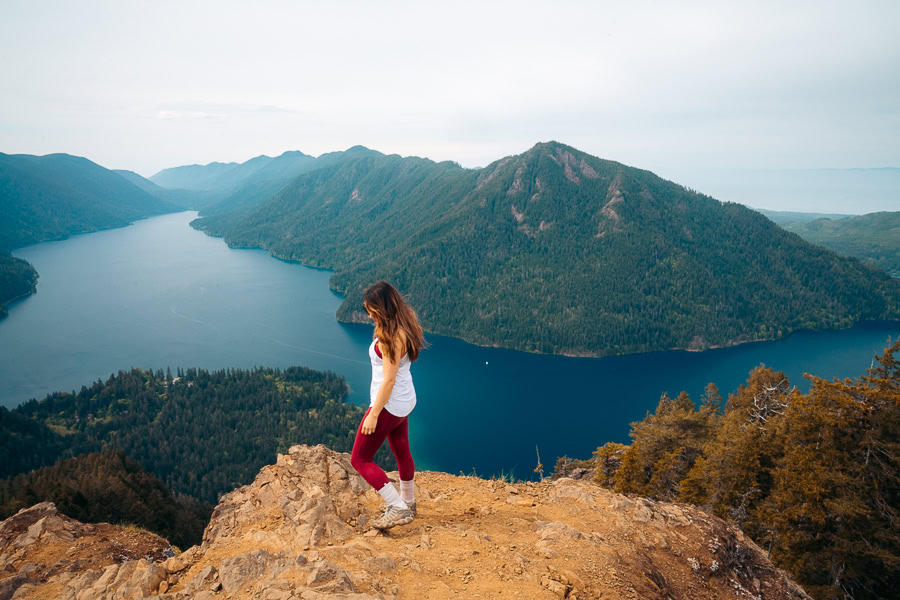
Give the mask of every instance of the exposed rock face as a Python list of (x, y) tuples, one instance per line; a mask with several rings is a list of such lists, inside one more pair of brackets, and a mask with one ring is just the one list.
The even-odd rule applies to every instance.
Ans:
[(165, 572), (156, 564), (175, 555), (176, 551), (165, 539), (145, 530), (111, 525), (106, 523), (92, 524), (83, 523), (58, 513), (53, 502), (42, 502), (17, 513), (0, 524), (0, 600), (15, 598), (68, 598), (60, 592), (69, 583), (76, 589), (90, 588), (99, 579), (101, 585), (135, 575), (133, 584), (149, 591), (160, 582), (152, 578), (165, 578)]
[(412, 523), (383, 533), (367, 529), (366, 523), (381, 510), (381, 499), (351, 467), (348, 454), (299, 444), (260, 471), (254, 482), (221, 497), (200, 544), (172, 557), (169, 545), (145, 531), (117, 556), (96, 552), (97, 546), (81, 547), (89, 539), (96, 543), (98, 528), (106, 528), (108, 539), (128, 530), (105, 524), (81, 524), (57, 513), (51, 502), (20, 511), (0, 526), (0, 600), (50, 598), (69, 600), (188, 600), (259, 598), (263, 600), (299, 600), (481, 597), (603, 599), (808, 598), (801, 588), (769, 563), (761, 549), (729, 525), (692, 507), (627, 497), (587, 482), (569, 479), (515, 484), (425, 471), (416, 473), (418, 516)]

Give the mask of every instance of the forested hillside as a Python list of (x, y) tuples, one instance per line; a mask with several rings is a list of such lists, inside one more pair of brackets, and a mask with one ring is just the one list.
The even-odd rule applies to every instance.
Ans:
[(698, 349), (783, 337), (798, 329), (846, 327), (861, 319), (900, 318), (900, 283), (858, 262), (805, 242), (751, 209), (735, 203), (723, 203), (641, 170), (588, 155), (553, 141), (479, 169), (358, 149), (335, 163), (301, 175), (249, 214), (223, 214), (195, 220), (192, 225), (237, 247), (262, 247), (279, 257), (337, 270), (330, 285), (347, 296), (337, 315), (341, 321), (362, 321), (361, 290), (376, 279), (388, 279), (408, 296), (427, 330), (480, 344), (573, 355), (600, 355), (682, 348)]
[(0, 153), (0, 320), (7, 315), (5, 304), (12, 299), (34, 291), (38, 275), (32, 265), (9, 254), (9, 250), (44, 241), (63, 239), (73, 234), (126, 225), (137, 219), (176, 210), (174, 206), (147, 193), (115, 172), (106, 169), (84, 158), (63, 154), (40, 156), (21, 154), (11, 155)]
[[(872, 366), (857, 378), (830, 381), (806, 374), (812, 385), (804, 395), (782, 373), (760, 364), (728, 399), (723, 412), (721, 395), (710, 383), (697, 408), (685, 392), (673, 399), (663, 393), (655, 412), (632, 424), (631, 445), (607, 444), (599, 447), (590, 461), (576, 461), (576, 466), (593, 470), (593, 481), (624, 493), (633, 493), (664, 501), (691, 502), (720, 517), (734, 521), (763, 548), (770, 550), (773, 563), (789, 571), (817, 600), (894, 598), (900, 573), (900, 396), (900, 339), (872, 358)], [(572, 462), (561, 456), (553, 476), (570, 474)]]
[(782, 225), (786, 230), (796, 233), (809, 242), (826, 247), (844, 255), (856, 257), (890, 274), (900, 277), (900, 212), (879, 212), (836, 219), (823, 218), (807, 222), (793, 222)]
[(44, 467), (0, 481), (0, 520), (5, 519), (20, 510), (45, 501), (53, 501), (60, 512), (79, 521), (91, 523), (133, 524), (157, 533), (183, 549), (202, 541), (202, 534), (214, 507), (182, 494), (174, 495), (158, 477), (149, 474), (137, 463), (120, 450), (105, 450), (62, 460), (51, 466)]
[(147, 193), (115, 172), (106, 169), (84, 158), (65, 154), (38, 156), (20, 154), (10, 155), (0, 153), (0, 227), (0, 249), (11, 249), (43, 241), (63, 239), (74, 234), (127, 225), (134, 220), (177, 210), (173, 206)]
[(12, 300), (31, 293), (35, 292), (38, 275), (33, 266), (26, 261), (13, 256), (9, 253), (0, 250), (0, 320), (7, 315), (6, 304)]
[[(276, 454), (297, 443), (324, 444), (337, 451), (350, 451), (363, 410), (345, 401), (347, 386), (342, 376), (295, 366), (284, 370), (260, 367), (249, 370), (231, 369), (210, 372), (202, 369), (177, 370), (177, 378), (161, 371), (135, 369), (121, 372), (82, 388), (79, 393), (52, 393), (40, 401), (33, 399), (10, 411), (0, 406), (0, 452), (6, 458), (0, 466), (0, 477), (7, 477), (52, 464), (58, 460), (104, 449), (122, 450), (177, 493), (185, 493), (214, 505), (219, 495), (249, 482), (262, 466), (274, 462)], [(386, 445), (376, 457), (386, 467), (389, 454)]]
[(164, 188), (132, 171), (126, 170), (114, 170), (121, 176), (149, 194), (183, 210), (196, 210), (218, 200), (219, 196), (212, 192), (201, 190), (172, 189)]
[(263, 155), (255, 157), (243, 163), (210, 163), (206, 165), (189, 165), (165, 169), (154, 175), (147, 181), (164, 192), (197, 195), (192, 208), (199, 208), (202, 215), (246, 212), (267, 200), (292, 179), (303, 173), (333, 162), (335, 156), (344, 155), (340, 152), (323, 155), (316, 158), (297, 151), (288, 151), (274, 158)]

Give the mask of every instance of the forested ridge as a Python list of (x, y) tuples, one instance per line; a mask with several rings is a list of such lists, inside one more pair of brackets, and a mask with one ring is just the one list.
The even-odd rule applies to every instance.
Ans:
[(362, 321), (361, 290), (374, 280), (385, 279), (397, 286), (417, 309), (425, 329), (476, 343), (540, 352), (582, 355), (601, 355), (683, 348), (698, 349), (783, 337), (795, 330), (847, 327), (862, 319), (900, 319), (900, 283), (856, 260), (810, 244), (743, 205), (719, 201), (638, 169), (588, 155), (553, 141), (479, 169), (464, 169), (455, 163), (389, 155), (358, 147), (339, 161), (295, 178), (270, 200), (247, 214), (228, 213), (196, 219), (191, 225), (210, 234), (221, 235), (231, 247), (263, 247), (277, 257), (336, 270), (330, 285), (347, 296), (338, 311), (340, 321)]
[[(346, 381), (338, 375), (295, 366), (284, 369), (258, 367), (253, 369), (226, 369), (212, 372), (198, 368), (178, 369), (175, 376), (168, 372), (137, 369), (122, 371), (73, 393), (53, 393), (40, 400), (33, 399), (12, 410), (0, 407), (0, 450), (5, 458), (0, 468), (0, 477), (10, 477), (78, 455), (107, 449), (121, 450), (174, 491), (215, 505), (219, 496), (251, 481), (263, 465), (274, 463), (277, 453), (285, 453), (291, 445), (322, 443), (337, 451), (350, 452), (363, 409), (346, 401)], [(385, 446), (376, 457), (377, 462), (389, 468), (389, 452)]]
[(769, 553), (774, 564), (789, 571), (817, 600), (857, 600), (895, 597), (900, 573), (900, 413), (900, 339), (889, 345), (858, 378), (830, 381), (805, 373), (812, 385), (804, 395), (782, 373), (762, 364), (750, 372), (748, 380), (729, 396), (722, 412), (722, 399), (716, 386), (710, 382), (697, 408), (685, 391), (673, 399), (663, 393), (655, 412), (632, 424), (630, 445), (608, 443), (598, 448), (590, 460), (558, 459), (553, 476), (569, 475), (575, 469), (591, 469), (594, 482), (624, 493), (633, 493), (659, 500), (694, 503), (717, 516), (733, 521)]
[(900, 277), (900, 212), (879, 212), (837, 219), (823, 218), (805, 222), (790, 222), (782, 225), (786, 230), (796, 233), (808, 241), (824, 246), (844, 255), (856, 257), (896, 277)]
[(215, 507), (185, 494), (174, 494), (159, 478), (148, 473), (135, 461), (120, 450), (103, 450), (61, 460), (54, 464), (14, 476), (0, 481), (0, 520), (6, 519), (20, 510), (45, 501), (52, 501), (61, 513), (85, 523), (105, 522), (121, 525), (136, 525), (154, 532), (183, 549), (201, 543), (203, 532)]
[(127, 225), (137, 219), (173, 211), (177, 209), (141, 189), (117, 173), (106, 169), (85, 158), (63, 154), (37, 156), (21, 154), (11, 155), (0, 153), (0, 213), (4, 217), (0, 222), (0, 249), (11, 249), (44, 241), (64, 239), (74, 234)]

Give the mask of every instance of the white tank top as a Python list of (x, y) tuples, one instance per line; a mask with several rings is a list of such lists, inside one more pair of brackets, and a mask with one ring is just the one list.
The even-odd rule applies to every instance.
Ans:
[[(397, 373), (392, 391), (384, 408), (391, 414), (400, 417), (408, 415), (416, 405), (416, 395), (410, 371), (410, 360), (407, 352), (400, 359)], [(384, 379), (382, 358), (376, 352), (376, 340), (373, 340), (369, 348), (369, 354), (372, 365), (372, 379), (370, 389), (370, 406), (374, 405), (380, 387)]]

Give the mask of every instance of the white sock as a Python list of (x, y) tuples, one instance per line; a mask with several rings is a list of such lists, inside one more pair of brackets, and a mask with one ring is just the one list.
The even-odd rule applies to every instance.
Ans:
[(401, 479), (400, 482), (400, 495), (404, 502), (409, 503), (414, 501), (414, 480), (405, 481)]
[(400, 508), (407, 509), (409, 508), (405, 501), (400, 496), (398, 492), (392, 483), (388, 482), (381, 490), (377, 490), (388, 505), (399, 506)]

